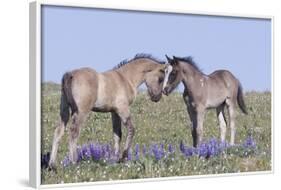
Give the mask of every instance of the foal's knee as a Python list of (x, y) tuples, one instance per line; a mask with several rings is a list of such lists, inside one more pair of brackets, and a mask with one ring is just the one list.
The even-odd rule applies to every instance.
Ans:
[(135, 132), (135, 128), (133, 126), (129, 126), (131, 127), (128, 127), (128, 133), (132, 136), (134, 136)]
[(76, 139), (79, 135), (79, 128), (77, 127), (71, 127), (70, 130), (70, 135), (72, 139)]
[(60, 136), (64, 133), (64, 127), (60, 125), (56, 127), (55, 131), (55, 135)]
[(135, 130), (130, 117), (128, 117), (125, 121), (124, 123), (128, 130), (128, 134), (129, 133), (133, 136), (135, 132)]

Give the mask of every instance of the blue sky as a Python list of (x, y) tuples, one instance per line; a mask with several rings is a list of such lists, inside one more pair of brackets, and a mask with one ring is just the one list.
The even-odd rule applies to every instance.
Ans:
[(138, 53), (148, 53), (160, 59), (165, 60), (164, 54), (180, 56), (192, 56), (204, 73), (208, 74), (218, 69), (226, 69), (231, 71), (240, 81), (246, 91), (253, 90), (262, 91), (271, 89), (271, 21), (267, 19), (256, 19), (229, 17), (206, 16), (182, 14), (171, 14), (144, 12), (110, 10), (48, 6), (43, 6), (42, 19), (42, 78), (43, 82), (50, 81), (60, 83), (63, 73), (79, 67), (91, 67), (100, 72), (111, 69), (121, 61), (125, 59), (129, 59)]

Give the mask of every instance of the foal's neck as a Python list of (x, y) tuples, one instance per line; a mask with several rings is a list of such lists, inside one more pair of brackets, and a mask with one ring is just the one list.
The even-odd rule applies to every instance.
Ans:
[(182, 69), (183, 80), (182, 81), (184, 85), (187, 90), (192, 90), (193, 88), (197, 88), (202, 85), (202, 82), (206, 76), (206, 75), (199, 70), (193, 66), (189, 64), (181, 63), (180, 64), (182, 65), (180, 65)]
[(134, 60), (134, 61), (123, 66), (118, 69), (119, 74), (120, 73), (128, 80), (132, 87), (136, 89), (139, 86), (145, 81), (145, 74), (150, 71), (152, 70), (156, 67), (156, 63), (153, 63), (153, 61), (149, 59), (145, 58), (141, 58), (141, 59)]

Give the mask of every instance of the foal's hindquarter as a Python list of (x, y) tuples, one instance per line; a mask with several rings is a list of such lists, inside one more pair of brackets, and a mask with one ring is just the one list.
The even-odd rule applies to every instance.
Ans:
[[(55, 130), (50, 161), (49, 163), (50, 167), (54, 166), (59, 142), (64, 133), (64, 129), (69, 118), (69, 107), (71, 108), (72, 114), (72, 124), (70, 128), (69, 143), (70, 160), (74, 163), (77, 161), (77, 142), (82, 124), (85, 120), (86, 116), (92, 111), (101, 112), (111, 112), (115, 146), (115, 155), (119, 160), (120, 143), (122, 135), (121, 126), (121, 122), (127, 128), (128, 132), (124, 149), (121, 159), (125, 159), (128, 155), (128, 151), (131, 146), (134, 133), (134, 127), (132, 123), (129, 107), (137, 95), (137, 87), (145, 81), (146, 70), (154, 68), (157, 64), (153, 63), (149, 64), (146, 59), (137, 61), (141, 64), (129, 64), (117, 69), (102, 73), (98, 73), (94, 70), (89, 68), (82, 68), (65, 74), (63, 78), (62, 85), (61, 108), (61, 118), (59, 124)], [(141, 62), (146, 62), (142, 64)]]
[[(183, 77), (183, 81), (185, 88), (184, 94), (183, 95), (192, 124), (192, 129), (193, 145), (196, 146), (202, 142), (203, 134), (203, 123), (206, 110), (210, 108), (216, 108), (217, 116), (218, 117), (221, 135), (220, 134), (221, 141), (225, 141), (226, 131), (226, 123), (224, 111), (225, 106), (227, 106), (229, 114), (229, 119), (231, 134), (230, 144), (234, 144), (235, 136), (235, 105), (237, 101), (238, 94), (239, 82), (229, 71), (223, 70), (219, 70), (214, 72), (209, 75), (205, 75), (201, 72), (197, 71), (190, 73), (186, 73)], [(188, 66), (186, 63), (182, 66)]]

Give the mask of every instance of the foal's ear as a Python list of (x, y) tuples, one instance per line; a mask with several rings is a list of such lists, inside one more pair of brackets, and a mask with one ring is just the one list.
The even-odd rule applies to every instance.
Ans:
[(173, 56), (172, 66), (173, 65), (177, 65), (178, 63), (178, 58), (175, 56)]
[(166, 55), (165, 55), (168, 62), (168, 63), (172, 63), (173, 61), (173, 59), (172, 59)]

